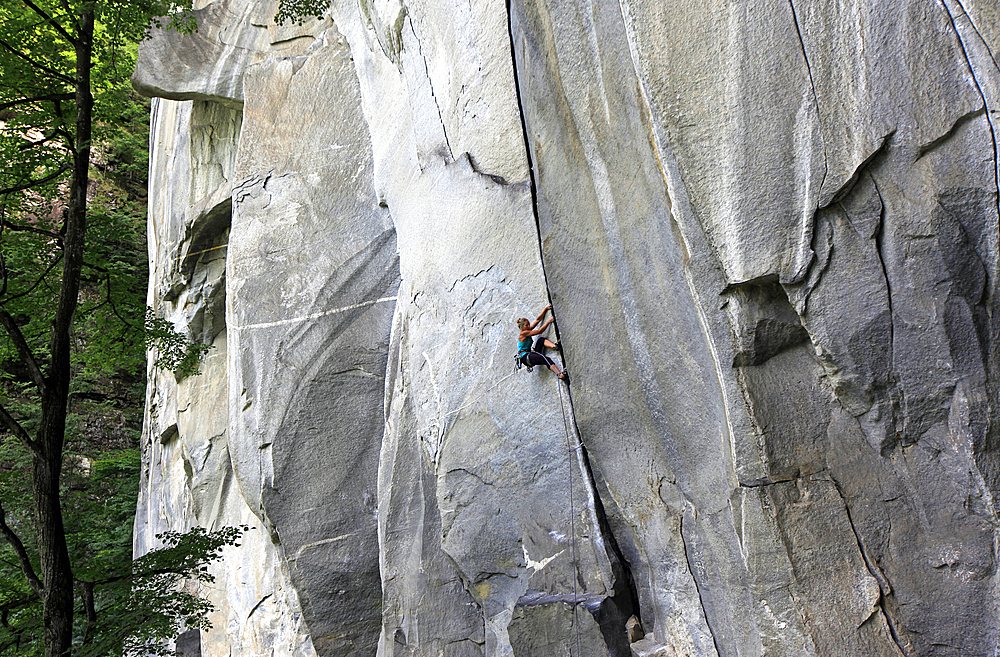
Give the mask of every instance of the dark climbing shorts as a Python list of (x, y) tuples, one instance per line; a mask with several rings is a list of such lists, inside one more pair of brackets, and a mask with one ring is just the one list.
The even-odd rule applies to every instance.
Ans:
[(527, 366), (550, 366), (555, 363), (551, 359), (544, 355), (533, 351), (522, 356), (521, 359), (522, 363)]
[(533, 346), (533, 351), (523, 355), (521, 359), (522, 364), (526, 366), (544, 366), (548, 367), (554, 364), (553, 360), (545, 355), (547, 348), (544, 344), (546, 337), (539, 337), (535, 342)]
[(544, 356), (536, 351), (532, 351), (531, 353), (521, 356), (521, 362), (533, 368), (536, 365), (543, 365), (546, 367), (555, 364), (553, 360), (547, 356)]

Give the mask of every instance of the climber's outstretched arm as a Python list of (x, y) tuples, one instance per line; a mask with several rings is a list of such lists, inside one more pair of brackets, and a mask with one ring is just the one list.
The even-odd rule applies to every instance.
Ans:
[[(551, 303), (543, 309), (543, 310), (533, 323), (528, 326), (528, 330), (533, 329), (542, 321), (548, 311), (552, 309)], [(543, 328), (530, 335), (536, 335), (544, 330)], [(550, 318), (549, 322), (550, 324), (552, 320)]]
[[(535, 336), (543, 333), (554, 320), (555, 319), (550, 317), (540, 328), (533, 330), (521, 331), (521, 339), (524, 339), (529, 336)], [(535, 324), (536, 326), (538, 322), (536, 320)]]

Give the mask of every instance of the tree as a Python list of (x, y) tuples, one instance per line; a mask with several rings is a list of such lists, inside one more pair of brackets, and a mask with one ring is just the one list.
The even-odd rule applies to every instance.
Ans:
[[(94, 136), (102, 98), (109, 105), (131, 71), (126, 62), (127, 44), (141, 40), (150, 22), (169, 14), (172, 24), (187, 29), (189, 0), (5, 0), (0, 11), (0, 149), (5, 165), (0, 176), (0, 324), (29, 384), (17, 390), (24, 404), (7, 391), (0, 404), (0, 422), (29, 454), (32, 541), (22, 540), (26, 523), (9, 521), (6, 508), (0, 503), (0, 532), (13, 551), (31, 594), (41, 601), (45, 657), (65, 656), (71, 652), (74, 627), (74, 581), (64, 522), (61, 495), (68, 407), (73, 376), (74, 326), (85, 268), (106, 276), (111, 299), (111, 273), (87, 254), (88, 209)], [(42, 307), (26, 307), (25, 299), (48, 295), (51, 303)]]
[(331, 0), (280, 0), (279, 7), (274, 19), (276, 24), (280, 25), (287, 21), (303, 24), (307, 18), (321, 18), (326, 10), (331, 5)]
[[(188, 628), (206, 629), (210, 604), (179, 585), (184, 581), (212, 582), (208, 564), (219, 557), (221, 548), (234, 544), (245, 527), (230, 527), (211, 533), (199, 527), (185, 533), (167, 532), (158, 537), (164, 546), (132, 562), (131, 555), (131, 519), (134, 515), (140, 460), (138, 449), (124, 449), (108, 452), (93, 461), (83, 461), (74, 449), (64, 471), (63, 510), (66, 517), (68, 547), (76, 584), (76, 607), (72, 653), (76, 657), (101, 657), (126, 654), (169, 655), (169, 641)], [(8, 555), (9, 550), (0, 552), (0, 653), (8, 657), (33, 657), (42, 653), (41, 603)], [(20, 485), (23, 476), (19, 468), (8, 467), (26, 455), (13, 440), (0, 441), (0, 460), (9, 465), (0, 470), (0, 496), (16, 505), (26, 496)], [(25, 550), (34, 552), (30, 542)]]

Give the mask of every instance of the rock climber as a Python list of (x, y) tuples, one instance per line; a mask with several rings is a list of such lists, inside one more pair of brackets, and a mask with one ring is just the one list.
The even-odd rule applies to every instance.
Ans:
[(560, 349), (559, 343), (551, 341), (543, 336), (538, 338), (533, 345), (531, 338), (539, 335), (546, 331), (549, 326), (554, 320), (554, 316), (548, 318), (540, 328), (535, 329), (552, 308), (551, 303), (544, 308), (542, 312), (533, 323), (523, 317), (516, 320), (519, 331), (517, 359), (520, 363), (530, 368), (537, 365), (547, 366), (559, 378), (568, 382), (568, 376), (565, 371), (561, 371), (552, 359), (545, 355), (546, 348)]

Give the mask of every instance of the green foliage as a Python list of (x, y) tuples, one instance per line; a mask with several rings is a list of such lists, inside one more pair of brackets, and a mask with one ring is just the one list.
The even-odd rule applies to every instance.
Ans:
[[(0, 333), (0, 403), (13, 419), (3, 422), (7, 429), (35, 437), (42, 435), (42, 414), (67, 409), (66, 428), (31, 456), (24, 442), (0, 432), (0, 500), (7, 523), (21, 542), (0, 540), (0, 654), (25, 657), (43, 654), (44, 644), (63, 646), (42, 635), (41, 602), (25, 577), (14, 546), (22, 544), (34, 571), (42, 574), (31, 490), (32, 457), (63, 463), (56, 507), (61, 513), (75, 584), (75, 608), (59, 607), (59, 617), (73, 620), (72, 655), (121, 655), (129, 647), (162, 654), (162, 640), (204, 623), (208, 603), (196, 597), (197, 584), (209, 582), (207, 569), (224, 545), (233, 545), (241, 530), (164, 535), (164, 548), (132, 564), (131, 535), (140, 470), (138, 446), (147, 343), (159, 350), (157, 364), (190, 375), (207, 347), (193, 347), (170, 327), (146, 322), (145, 178), (147, 165), (148, 103), (132, 92), (129, 81), (139, 42), (152, 22), (185, 31), (194, 30), (191, 0), (3, 0), (0, 4), (0, 196), (0, 306), (17, 327)], [(54, 354), (54, 311), (63, 281), (64, 248), (85, 214), (87, 230), (78, 301), (69, 334), (72, 353), (69, 367)], [(21, 358), (15, 337), (22, 336), (40, 370), (70, 386), (65, 406), (41, 401), (29, 359)], [(87, 193), (70, 197), (71, 181), (90, 180)], [(82, 19), (92, 8), (95, 21), (92, 35)], [(86, 103), (76, 104), (90, 95), (95, 103), (89, 120)]]
[[(132, 384), (144, 368), (145, 338), (143, 328), (147, 259), (145, 240), (145, 180), (148, 163), (148, 101), (137, 96), (128, 81), (136, 56), (135, 40), (144, 36), (150, 10), (167, 11), (176, 3), (143, 3), (98, 1), (98, 22), (95, 29), (93, 80), (94, 108), (91, 197), (88, 212), (88, 235), (81, 294), (74, 329), (76, 342), (75, 373), (86, 380), (75, 383), (78, 390), (122, 372), (132, 372)], [(0, 105), (15, 103), (5, 112), (0, 112), (0, 152), (7, 166), (0, 168), (0, 189), (11, 189), (58, 173), (52, 180), (28, 189), (0, 195), (0, 278), (7, 284), (0, 302), (16, 319), (35, 354), (44, 353), (51, 327), (50, 313), (62, 280), (62, 228), (66, 206), (66, 169), (72, 161), (75, 102), (71, 97), (75, 66), (73, 49), (42, 19), (21, 2), (3, 2), (0, 11)], [(13, 344), (5, 335), (0, 342), (0, 363), (16, 363)], [(60, 2), (37, 2), (38, 7), (67, 22)], [(0, 377), (19, 378), (21, 373), (6, 367)], [(24, 58), (44, 61), (44, 71)], [(175, 15), (178, 21), (191, 14), (183, 11)]]
[(183, 333), (176, 330), (170, 322), (164, 319), (156, 317), (152, 310), (147, 308), (145, 319), (145, 326), (146, 344), (149, 349), (153, 349), (158, 353), (153, 365), (162, 369), (172, 371), (179, 380), (187, 376), (200, 374), (199, 367), (203, 357), (213, 346), (190, 341)]
[(279, 4), (279, 8), (274, 20), (277, 25), (282, 25), (287, 21), (293, 22), (302, 25), (307, 18), (322, 18), (323, 14), (331, 4), (331, 0), (281, 0)]
[(208, 630), (211, 626), (206, 615), (213, 609), (208, 602), (191, 591), (193, 583), (210, 584), (216, 581), (210, 571), (210, 564), (221, 558), (225, 547), (234, 546), (248, 527), (240, 525), (210, 532), (198, 526), (186, 532), (167, 532), (157, 535), (163, 546), (132, 562), (131, 576), (106, 584), (100, 592), (100, 623), (90, 629), (94, 639), (75, 651), (81, 657), (95, 657), (118, 654), (170, 655), (165, 643), (188, 629)]
[[(215, 582), (209, 566), (221, 558), (224, 547), (235, 545), (247, 527), (227, 527), (212, 533), (198, 526), (186, 532), (167, 532), (156, 536), (163, 546), (132, 562), (131, 555), (131, 532), (140, 461), (137, 449), (108, 452), (94, 462), (76, 461), (65, 484), (68, 525), (76, 528), (67, 534), (74, 563), (83, 565), (74, 572), (80, 591), (73, 654), (82, 657), (99, 657), (125, 654), (170, 655), (166, 644), (187, 629), (209, 629), (210, 603), (197, 595), (197, 585)], [(21, 575), (10, 546), (0, 542), (0, 609), (6, 620), (0, 624), (0, 654), (13, 657), (33, 657), (41, 654), (41, 605)], [(26, 465), (23, 451), (9, 439), (0, 439), (0, 490), (23, 510), (26, 496), (12, 472)], [(93, 591), (94, 622), (88, 622), (86, 597), (81, 593), (88, 588)], [(7, 518), (16, 529), (31, 521), (25, 517)], [(25, 546), (34, 554), (33, 544)]]
[[(35, 7), (54, 20), (48, 21), (23, 1), (7, 0), (0, 5), (0, 153), (5, 165), (0, 171), (0, 189), (8, 189), (54, 176), (45, 189), (36, 188), (37, 195), (6, 197), (3, 202), (8, 212), (28, 208), (40, 199), (52, 199), (58, 195), (57, 188), (67, 180), (73, 151), (72, 134), (74, 130), (76, 65), (74, 48), (64, 35), (72, 32), (74, 16), (66, 14), (67, 9), (77, 12), (84, 1), (34, 0)], [(134, 63), (137, 43), (146, 36), (150, 22), (190, 32), (195, 27), (190, 0), (99, 0), (91, 3), (96, 11), (91, 92), (95, 98), (94, 141), (113, 144), (120, 135), (120, 123), (116, 120), (121, 98), (131, 94), (129, 80)], [(62, 32), (53, 27), (52, 22), (59, 24)]]

